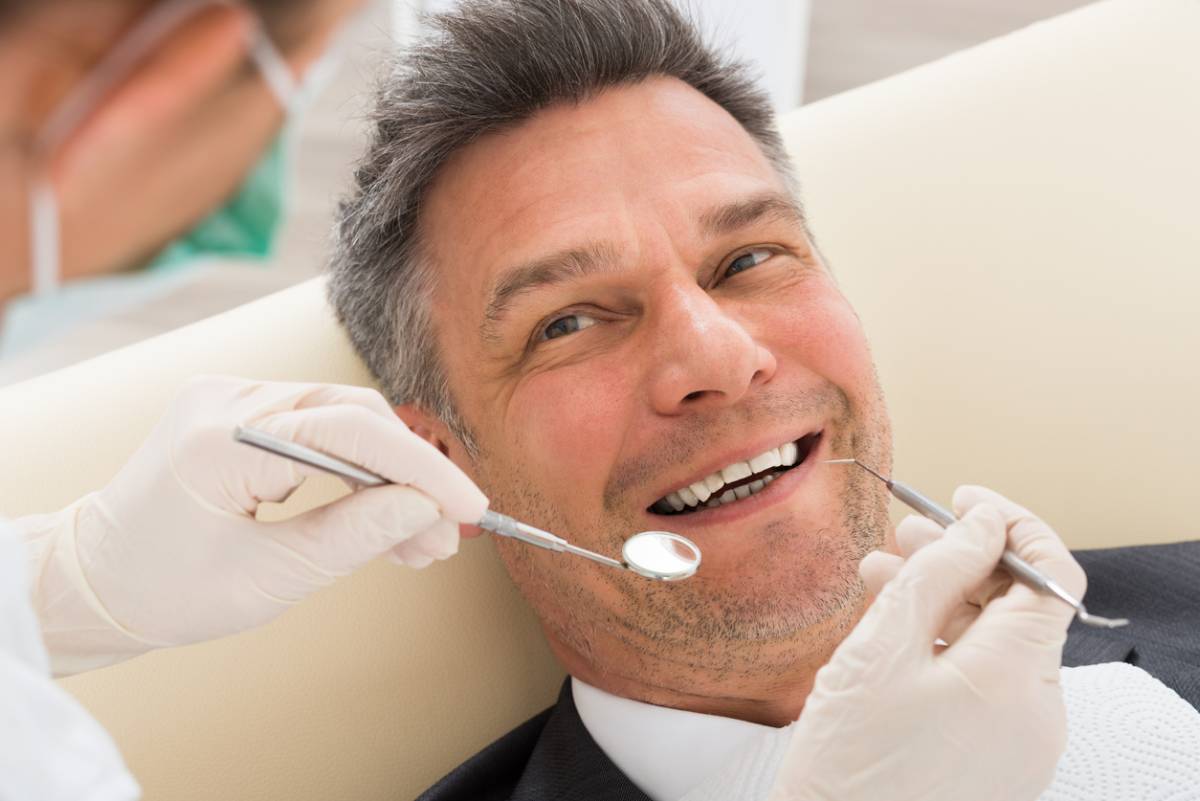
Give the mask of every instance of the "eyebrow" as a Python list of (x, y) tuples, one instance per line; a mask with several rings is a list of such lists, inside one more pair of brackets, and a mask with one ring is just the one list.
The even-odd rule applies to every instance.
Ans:
[(731, 233), (764, 220), (773, 220), (805, 226), (805, 218), (801, 206), (792, 198), (776, 191), (767, 191), (744, 199), (716, 206), (701, 215), (699, 221), (702, 232), (711, 237), (715, 237)]
[[(486, 307), (482, 331), (485, 339), (495, 339), (497, 328), (518, 298), (523, 295), (598, 273), (615, 270), (619, 260), (618, 248), (608, 242), (595, 241), (540, 257), (505, 271), (492, 290)], [(775, 191), (768, 191), (735, 201), (717, 205), (703, 212), (698, 219), (701, 232), (711, 238), (722, 236), (769, 219), (805, 226), (805, 218), (800, 205), (789, 196)]]
[(565, 249), (520, 265), (505, 272), (493, 289), (485, 311), (484, 333), (486, 339), (494, 335), (494, 330), (512, 306), (514, 300), (521, 295), (615, 268), (618, 258), (617, 248), (610, 243), (598, 241)]

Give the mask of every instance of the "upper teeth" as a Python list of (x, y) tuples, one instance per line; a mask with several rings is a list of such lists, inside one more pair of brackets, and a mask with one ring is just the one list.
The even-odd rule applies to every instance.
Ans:
[(715, 498), (725, 502), (725, 495), (731, 496), (729, 500), (745, 497), (751, 492), (756, 492), (769, 481), (757, 482), (722, 493), (721, 489), (726, 485), (739, 481), (773, 467), (789, 467), (797, 463), (798, 449), (794, 442), (788, 442), (770, 449), (746, 461), (735, 462), (692, 484), (667, 494), (662, 500), (674, 511), (681, 511), (686, 507), (693, 507)]

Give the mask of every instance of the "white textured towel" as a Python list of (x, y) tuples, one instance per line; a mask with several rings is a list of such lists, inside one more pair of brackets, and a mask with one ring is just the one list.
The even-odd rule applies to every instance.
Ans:
[[(1051, 784), (1039, 801), (1200, 801), (1200, 713), (1170, 689), (1140, 669), (1120, 662), (1061, 670), (1068, 723), (1068, 742)], [(755, 741), (717, 773), (685, 795), (680, 801), (760, 801), (767, 797), (774, 776), (787, 750), (791, 730), (787, 727)]]
[(1166, 686), (1141, 669), (1121, 663), (1063, 669), (1063, 686), (1068, 715), (1068, 743), (1052, 783), (1042, 796), (1040, 801), (1200, 801), (1200, 713)]

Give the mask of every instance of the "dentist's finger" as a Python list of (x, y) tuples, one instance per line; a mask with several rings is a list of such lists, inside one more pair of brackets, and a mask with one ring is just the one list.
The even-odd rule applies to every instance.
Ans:
[(883, 551), (873, 551), (865, 556), (859, 566), (859, 573), (867, 589), (869, 595), (876, 596), (880, 593), (885, 585), (894, 578), (904, 565), (905, 561), (902, 557)]
[(388, 418), (357, 405), (333, 405), (269, 415), (255, 424), (263, 430), (359, 465), (397, 484), (415, 487), (436, 501), (446, 516), (457, 522), (475, 524), (489, 505), (487, 498), (463, 472), (435, 447), (415, 434), (396, 417)]
[[(994, 571), (979, 587), (971, 591), (964, 602), (956, 606), (949, 614), (938, 636), (948, 643), (953, 643), (978, 617), (982, 608), (993, 598), (1003, 593), (1011, 583), (1011, 577), (1006, 573)], [(907, 561), (896, 555), (879, 551), (867, 555), (860, 564), (859, 572), (870, 595), (877, 596), (886, 584), (896, 576)]]
[[(922, 516), (910, 515), (903, 519), (896, 529), (897, 544), (902, 554), (909, 557), (927, 545), (940, 539), (944, 534), (944, 530), (936, 523)], [(1011, 576), (1006, 570), (998, 569), (968, 595), (966, 602), (977, 607), (982, 607), (989, 601), (1005, 592), (1011, 583)]]
[[(875, 642), (863, 646), (866, 651), (877, 653), (882, 649), (907, 650), (912, 642), (932, 642), (940, 633), (946, 622), (972, 591), (994, 570), (1004, 546), (1004, 527), (998, 511), (986, 505), (979, 505), (961, 520), (947, 529), (946, 537), (919, 550), (883, 588), (863, 619)], [(876, 556), (868, 564), (868, 574), (873, 573), (878, 565), (880, 572), (895, 562)]]
[(967, 603), (958, 606), (945, 621), (939, 637), (949, 645), (956, 643), (964, 634), (977, 621), (983, 610), (978, 606)]
[(344, 575), (444, 521), (437, 503), (413, 487), (383, 486), (364, 492), (354, 493), (290, 519), (271, 523), (266, 530), (281, 543), (331, 575)]
[(897, 526), (895, 532), (898, 549), (901, 555), (906, 558), (910, 557), (923, 547), (942, 538), (944, 530), (941, 526), (925, 517), (917, 515), (907, 515)]
[[(1087, 584), (1086, 575), (1056, 532), (1044, 521), (1024, 507), (985, 487), (965, 485), (956, 490), (953, 501), (956, 511), (969, 509), (980, 504), (993, 505), (1004, 518), (1008, 531), (1008, 546), (1018, 556), (1040, 571), (1054, 579), (1076, 598), (1083, 599)], [(1037, 591), (1027, 588), (1032, 593)]]
[(447, 559), (457, 553), (460, 541), (458, 526), (450, 521), (440, 520), (420, 533), (392, 548), (385, 557), (394, 563), (416, 568), (426, 567), (436, 561)]
[(293, 406), (295, 410), (301, 410), (336, 405), (357, 405), (388, 421), (398, 420), (394, 409), (378, 391), (361, 386), (330, 384), (314, 384), (304, 392), (296, 397)]

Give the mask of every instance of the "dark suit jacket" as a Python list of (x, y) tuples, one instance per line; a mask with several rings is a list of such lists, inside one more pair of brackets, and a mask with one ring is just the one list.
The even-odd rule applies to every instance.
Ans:
[[(1072, 623), (1064, 651), (1063, 665), (1074, 666), (1120, 661), (1139, 666), (1200, 708), (1200, 541), (1164, 545), (1084, 551), (1074, 553), (1090, 577), (1086, 603), (1089, 611), (1106, 616), (1130, 617), (1130, 627), (1102, 631)], [(556, 705), (536, 716), (477, 754), (419, 797), (419, 801), (650, 801), (605, 755), (586, 730), (575, 707), (568, 680), (563, 687)]]

